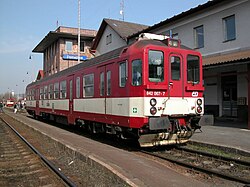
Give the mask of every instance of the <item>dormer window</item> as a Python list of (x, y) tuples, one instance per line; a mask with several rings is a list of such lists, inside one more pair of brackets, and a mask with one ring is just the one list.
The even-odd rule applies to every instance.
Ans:
[(108, 34), (106, 37), (106, 45), (110, 44), (111, 42), (112, 44), (112, 34)]

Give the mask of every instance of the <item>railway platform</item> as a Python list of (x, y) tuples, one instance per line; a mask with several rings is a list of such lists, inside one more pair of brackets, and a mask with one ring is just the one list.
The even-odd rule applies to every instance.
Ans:
[(247, 125), (243, 122), (234, 121), (228, 120), (216, 120), (214, 124), (215, 125), (208, 125), (202, 126), (201, 131), (197, 130), (191, 139), (193, 141), (206, 144), (210, 144), (223, 147), (230, 148), (246, 152), (250, 154), (250, 130), (247, 129)]
[[(94, 140), (80, 136), (54, 126), (44, 124), (44, 123), (28, 117), (26, 113), (18, 114), (13, 114), (13, 111), (4, 111), (16, 119), (50, 137), (69, 148), (78, 152), (85, 157), (102, 166), (108, 169), (127, 182), (130, 186), (204, 186), (211, 186), (206, 183), (193, 178), (188, 175), (182, 174), (161, 163), (157, 163), (153, 160), (139, 156), (133, 152), (125, 151), (109, 145), (94, 141)], [(211, 144), (219, 144), (225, 146), (233, 146), (240, 149), (245, 150), (250, 152), (249, 146), (247, 140), (249, 140), (250, 131), (245, 129), (243, 130), (229, 127), (209, 126), (204, 126), (202, 129), (203, 132), (197, 132), (192, 139), (192, 141), (198, 141)], [(245, 139), (244, 142), (240, 140)]]

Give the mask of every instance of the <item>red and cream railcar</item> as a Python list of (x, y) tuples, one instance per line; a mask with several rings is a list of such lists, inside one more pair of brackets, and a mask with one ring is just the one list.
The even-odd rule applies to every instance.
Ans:
[(191, 137), (200, 117), (203, 115), (203, 94), (202, 65), (201, 54), (196, 51), (182, 48), (178, 40), (167, 39), (162, 41), (142, 38), (135, 42), (129, 46), (120, 48), (77, 65), (33, 83), (27, 85), (27, 110), (31, 115), (44, 117), (61, 122), (65, 121), (69, 124), (78, 124), (84, 126), (94, 133), (106, 133), (119, 135), (122, 138), (137, 138), (142, 147), (161, 145), (184, 143)]

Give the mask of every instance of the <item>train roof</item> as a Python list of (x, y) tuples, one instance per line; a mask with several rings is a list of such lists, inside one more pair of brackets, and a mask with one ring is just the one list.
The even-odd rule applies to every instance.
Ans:
[[(143, 39), (145, 40), (140, 40), (136, 41), (128, 46), (124, 46), (109, 52), (96, 57), (83, 62), (59, 72), (44, 78), (35, 82), (29, 84), (28, 86), (30, 86), (38, 84), (51, 79), (66, 75), (70, 75), (77, 71), (77, 70), (82, 69), (96, 65), (100, 64), (107, 61), (117, 58), (120, 56), (123, 50), (133, 45), (138, 48), (142, 48), (148, 45), (154, 45), (167, 47), (167, 46), (164, 42), (157, 40), (153, 40)], [(183, 45), (181, 45), (181, 47), (182, 49), (191, 50), (191, 49)]]

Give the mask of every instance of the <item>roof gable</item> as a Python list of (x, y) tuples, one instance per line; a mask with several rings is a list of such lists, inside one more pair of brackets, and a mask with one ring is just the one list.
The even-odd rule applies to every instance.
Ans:
[(128, 22), (120, 21), (118, 20), (108, 19), (104, 18), (102, 22), (100, 27), (98, 31), (94, 42), (92, 48), (94, 50), (96, 49), (100, 41), (105, 30), (108, 24), (122, 39), (126, 41), (128, 37), (129, 36), (141, 30), (148, 28), (148, 26), (146, 25), (139, 24)]

